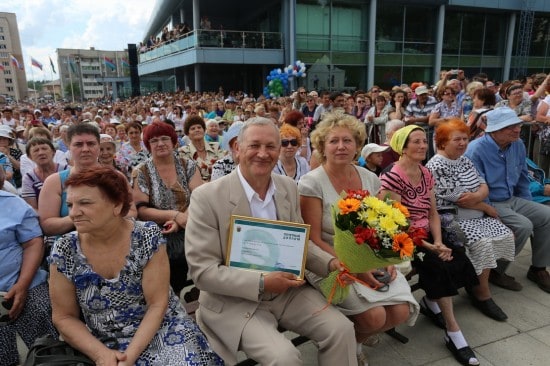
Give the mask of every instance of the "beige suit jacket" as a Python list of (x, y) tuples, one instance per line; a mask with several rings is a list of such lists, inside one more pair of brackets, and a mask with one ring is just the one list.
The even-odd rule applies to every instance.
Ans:
[[(250, 206), (236, 170), (229, 175), (199, 187), (192, 192), (185, 242), (186, 255), (193, 281), (201, 291), (197, 316), (198, 323), (208, 338), (214, 350), (228, 363), (232, 364), (236, 363), (236, 357), (243, 328), (253, 315), (259, 305), (259, 289), (260, 273), (225, 267), (226, 253), (230, 219), (231, 215), (251, 216)], [(290, 178), (272, 174), (276, 189), (274, 199), (279, 220), (302, 223), (296, 183)], [(328, 273), (328, 263), (333, 257), (309, 241), (306, 266), (309, 270), (324, 276)]]

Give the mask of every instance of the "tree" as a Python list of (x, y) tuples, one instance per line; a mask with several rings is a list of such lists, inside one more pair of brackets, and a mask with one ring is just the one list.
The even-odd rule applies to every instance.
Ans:
[(80, 100), (81, 95), (80, 91), (80, 87), (78, 82), (73, 82), (72, 84), (70, 83), (66, 84), (64, 88), (65, 96), (66, 99), (71, 100), (74, 93), (74, 95), (75, 100)]

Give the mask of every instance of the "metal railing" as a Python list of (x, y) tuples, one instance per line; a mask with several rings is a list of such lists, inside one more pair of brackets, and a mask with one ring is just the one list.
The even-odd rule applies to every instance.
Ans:
[(139, 54), (139, 63), (152, 60), (165, 56), (190, 49), (199, 48), (239, 48), (262, 49), (283, 49), (283, 44), (282, 33), (276, 32), (228, 31), (230, 30), (196, 30), (184, 34), (179, 37), (162, 43)]

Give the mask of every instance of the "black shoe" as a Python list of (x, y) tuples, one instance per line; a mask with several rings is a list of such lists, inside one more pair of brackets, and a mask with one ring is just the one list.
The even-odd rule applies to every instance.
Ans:
[(456, 347), (448, 335), (446, 333), (445, 339), (446, 345), (453, 355), (458, 362), (463, 365), (468, 366), (476, 366), (480, 364), (480, 363), (472, 349), (468, 346), (458, 349)]
[(545, 269), (541, 270), (535, 271), (531, 268), (530, 268), (527, 274), (527, 278), (532, 281), (536, 283), (538, 286), (540, 288), (546, 292), (550, 293), (550, 274)]
[(475, 307), (487, 316), (495, 320), (500, 321), (505, 321), (508, 317), (498, 305), (494, 302), (492, 298), (487, 299), (482, 301), (472, 298), (472, 303), (474, 307)]
[(515, 291), (519, 291), (522, 289), (522, 285), (519, 282), (515, 281), (515, 278), (504, 273), (500, 273), (492, 269), (489, 276), (489, 282), (497, 286), (510, 290)]
[(427, 305), (426, 302), (425, 297), (423, 297), (420, 302), (420, 312), (424, 315), (428, 317), (436, 326), (442, 329), (446, 330), (446, 323), (443, 317), (441, 312), (437, 313), (437, 314), (432, 311)]

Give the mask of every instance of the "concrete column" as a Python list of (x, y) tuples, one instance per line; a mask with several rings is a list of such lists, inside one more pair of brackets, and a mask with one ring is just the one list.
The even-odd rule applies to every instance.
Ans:
[(115, 101), (118, 97), (118, 92), (117, 83), (118, 82), (114, 81), (112, 83), (111, 81), (112, 96), (112, 100)]
[[(289, 21), (288, 27), (289, 31), (288, 32), (289, 37), (288, 42), (289, 48), (287, 64), (288, 65), (292, 63), (296, 60), (296, 4), (296, 0), (287, 0), (288, 6), (288, 23)], [(291, 90), (296, 90), (297, 87), (296, 78), (292, 78), (290, 86)]]
[(368, 46), (368, 53), (367, 76), (367, 88), (370, 88), (374, 84), (375, 66), (376, 39), (376, 22), (377, 4), (377, 0), (371, 0), (370, 4), (369, 23)]
[(443, 4), (439, 6), (437, 26), (436, 37), (436, 43), (434, 52), (435, 54), (433, 76), (432, 82), (436, 83), (439, 79), (439, 73), (442, 67), (442, 59), (443, 37), (444, 33), (445, 11), (445, 5)]
[(516, 13), (511, 13), (508, 22), (508, 28), (506, 44), (504, 63), (503, 70), (502, 80), (509, 80), (511, 65), (514, 37), (515, 33), (516, 19)]
[(193, 0), (193, 25), (192, 23), (193, 30), (196, 30), (200, 28), (200, 11), (199, 0)]
[(201, 83), (201, 72), (200, 74), (201, 69), (201, 65), (200, 64), (196, 64), (195, 63), (194, 68), (195, 87), (194, 90), (195, 92), (199, 92), (202, 90)]

